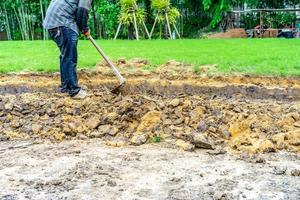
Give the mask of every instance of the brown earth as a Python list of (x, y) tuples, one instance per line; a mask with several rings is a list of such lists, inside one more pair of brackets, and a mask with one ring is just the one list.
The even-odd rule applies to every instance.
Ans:
[(236, 29), (232, 29), (227, 31), (223, 33), (217, 33), (209, 36), (210, 39), (214, 39), (231, 38), (247, 38), (247, 34), (245, 30), (246, 29), (238, 28)]
[(272, 29), (271, 28), (267, 29), (263, 34), (263, 37), (266, 38), (277, 38), (279, 30), (277, 29)]
[(102, 138), (107, 145), (117, 147), (129, 145), (134, 145), (171, 140), (173, 144), (187, 151), (192, 151), (197, 148), (214, 149), (218, 154), (227, 151), (251, 155), (261, 152), (267, 153), (285, 150), (300, 153), (300, 78), (286, 78), (239, 76), (210, 76), (208, 72), (213, 71), (217, 66), (203, 66), (199, 74), (195, 74), (180, 63), (172, 61), (150, 73), (142, 68), (148, 63), (142, 60), (128, 61), (120, 59), (118, 64), (128, 81), (121, 95), (115, 95), (109, 92), (117, 82), (105, 65), (101, 64), (94, 70), (83, 70), (79, 71), (81, 84), (89, 90), (89, 97), (82, 101), (75, 101), (65, 95), (58, 93), (57, 85), (59, 81), (59, 74), (22, 74), (0, 75), (0, 140), (32, 139), (56, 142), (75, 139)]

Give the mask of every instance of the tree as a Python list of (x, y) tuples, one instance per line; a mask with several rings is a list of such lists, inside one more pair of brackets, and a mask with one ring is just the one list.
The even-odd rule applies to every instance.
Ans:
[[(137, 26), (142, 27), (145, 20), (145, 26), (152, 26), (157, 14), (159, 15), (157, 21), (165, 30), (166, 35), (170, 37), (170, 33), (165, 13), (169, 16), (170, 29), (175, 29), (172, 24), (180, 25), (180, 30), (181, 36), (184, 32), (184, 37), (198, 37), (202, 29), (208, 30), (212, 27), (217, 28), (227, 12), (237, 5), (242, 5), (246, 2), (248, 7), (253, 8), (282, 8), (286, 6), (295, 6), (300, 4), (299, 0), (209, 0), (138, 0), (138, 10), (143, 10), (142, 17), (138, 14), (137, 17)], [(42, 28), (42, 23), (48, 6), (51, 0), (0, 0), (0, 31), (5, 31), (9, 39), (14, 40), (20, 40), (47, 39), (48, 33)], [(120, 0), (93, 0), (93, 5), (90, 13), (91, 15), (89, 22), (92, 33), (96, 38), (113, 38), (116, 32), (116, 28), (119, 22), (118, 16), (122, 7), (118, 2)], [(265, 21), (272, 18), (272, 24), (279, 26), (294, 19), (293, 15), (285, 15), (278, 13), (279, 14), (265, 15)], [(128, 11), (121, 12), (126, 13), (121, 18), (132, 22), (127, 25), (129, 33), (134, 32), (133, 17)], [(254, 13), (252, 17), (248, 17), (247, 22), (252, 25), (257, 23), (258, 16)], [(178, 9), (177, 11), (165, 8), (172, 5)], [(167, 7), (163, 8), (158, 5), (167, 2)], [(140, 19), (143, 19), (140, 24)]]
[(226, 12), (230, 11), (233, 5), (239, 1), (231, 0), (203, 0), (203, 2), (204, 10), (210, 13), (212, 17), (212, 19), (210, 23), (210, 26), (214, 28), (221, 22), (223, 14)]
[(172, 24), (174, 28), (179, 38), (180, 38), (180, 35), (176, 26), (176, 21), (180, 15), (180, 13), (177, 8), (173, 7), (171, 7), (170, 2), (170, 0), (153, 0), (152, 3), (152, 8), (155, 10), (156, 14), (155, 20), (150, 34), (150, 36), (151, 38), (155, 27), (157, 23), (161, 24), (165, 24), (168, 31), (169, 37), (172, 38), (172, 33), (171, 26)]
[(98, 38), (112, 38), (115, 34), (115, 27), (117, 26), (118, 22), (118, 17), (120, 10), (119, 6), (115, 0), (93, 0), (93, 3), (91, 13), (90, 23), (93, 35), (95, 35), (97, 39)]
[(0, 23), (5, 24), (5, 29), (9, 39), (14, 39), (32, 40), (35, 39), (46, 38), (47, 34), (42, 27), (42, 21), (44, 17), (46, 6), (49, 2), (49, 0), (6, 0), (0, 2), (0, 7), (1, 13), (4, 13), (5, 17)]
[(119, 32), (122, 25), (125, 25), (129, 27), (132, 25), (134, 26), (135, 32), (135, 36), (138, 41), (139, 39), (139, 25), (143, 25), (146, 33), (150, 39), (150, 36), (144, 21), (145, 17), (145, 11), (144, 9), (140, 9), (137, 5), (137, 1), (135, 0), (120, 0), (121, 10), (121, 12), (119, 16), (119, 25), (115, 36), (115, 40), (118, 36)]

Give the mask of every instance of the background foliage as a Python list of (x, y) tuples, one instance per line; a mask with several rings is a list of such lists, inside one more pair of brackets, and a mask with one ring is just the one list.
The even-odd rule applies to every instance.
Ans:
[[(180, 32), (184, 37), (195, 38), (199, 37), (203, 31), (209, 31), (213, 29), (218, 29), (219, 25), (223, 18), (225, 13), (231, 9), (240, 7), (246, 3), (248, 7), (257, 8), (282, 8), (286, 6), (295, 6), (299, 4), (299, 0), (215, 0), (170, 0), (171, 6), (177, 8), (180, 12), (181, 16), (176, 22), (178, 27), (180, 27)], [(42, 27), (42, 22), (49, 4), (51, 0), (0, 0), (0, 32), (7, 32), (8, 39), (17, 40), (47, 39), (47, 32)], [(113, 37), (116, 31), (118, 24), (118, 18), (121, 8), (118, 0), (94, 0), (90, 19), (90, 25), (93, 35), (97, 38), (109, 39)], [(154, 20), (154, 10), (150, 0), (138, 0), (139, 7), (145, 10), (144, 16), (149, 29), (152, 25)], [(295, 20), (295, 14), (286, 14), (279, 13), (271, 15), (266, 15), (266, 21), (271, 18), (274, 26), (283, 26), (288, 22)], [(243, 17), (245, 28), (253, 28), (257, 23), (258, 18), (256, 14), (248, 14)], [(165, 1), (153, 1), (155, 7), (160, 6), (164, 6), (163, 3), (157, 3)], [(123, 31), (121, 37), (126, 39), (128, 32)]]

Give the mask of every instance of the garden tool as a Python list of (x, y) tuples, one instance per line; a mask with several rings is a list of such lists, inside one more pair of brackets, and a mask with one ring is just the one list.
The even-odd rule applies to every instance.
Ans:
[(119, 85), (111, 91), (111, 92), (115, 94), (119, 94), (124, 86), (126, 82), (126, 80), (121, 74), (119, 71), (106, 55), (102, 49), (99, 46), (93, 38), (92, 36), (88, 36), (87, 38), (91, 41), (94, 46), (101, 55), (106, 62), (112, 69), (114, 73), (117, 77), (119, 81)]

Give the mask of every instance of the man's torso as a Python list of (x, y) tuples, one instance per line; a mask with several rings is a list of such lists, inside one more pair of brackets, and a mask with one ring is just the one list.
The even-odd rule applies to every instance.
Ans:
[(43, 24), (44, 28), (49, 30), (50, 29), (56, 28), (61, 26), (65, 26), (72, 29), (73, 30), (78, 33), (78, 28), (76, 22), (76, 12), (80, 0), (52, 0), (48, 8), (46, 16)]

